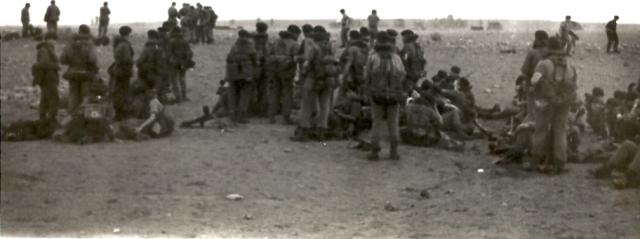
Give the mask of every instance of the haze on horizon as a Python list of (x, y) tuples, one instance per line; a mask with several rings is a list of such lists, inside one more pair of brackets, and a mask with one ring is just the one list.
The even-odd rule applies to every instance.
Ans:
[[(571, 15), (574, 21), (583, 22), (606, 23), (616, 15), (620, 16), (619, 24), (640, 24), (640, 14), (636, 14), (640, 6), (640, 0), (610, 0), (606, 1), (554, 0), (518, 1), (508, 0), (449, 0), (442, 2), (430, 2), (422, 0), (413, 0), (385, 1), (381, 0), (353, 1), (323, 0), (321, 5), (319, 1), (299, 0), (234, 0), (215, 1), (207, 0), (176, 1), (178, 9), (185, 2), (212, 6), (221, 20), (264, 19), (336, 19), (340, 18), (339, 9), (344, 8), (352, 18), (365, 19), (370, 13), (371, 9), (376, 9), (381, 19), (426, 19), (443, 18), (451, 14), (456, 18), (471, 19), (536, 20), (562, 21), (565, 15)], [(160, 22), (166, 20), (168, 9), (172, 1), (168, 0), (109, 0), (109, 6), (112, 12), (111, 23)], [(61, 10), (60, 25), (90, 24), (92, 17), (97, 16), (104, 0), (58, 0), (57, 4)], [(26, 2), (30, 2), (31, 24), (44, 26), (43, 17), (50, 0), (15, 1), (3, 1), (0, 11), (0, 25), (20, 25), (20, 12)]]

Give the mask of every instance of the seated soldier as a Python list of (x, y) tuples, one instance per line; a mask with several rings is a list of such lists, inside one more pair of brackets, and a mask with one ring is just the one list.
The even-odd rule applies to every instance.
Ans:
[(366, 98), (357, 92), (357, 89), (345, 85), (345, 87), (340, 87), (338, 91), (344, 91), (337, 95), (332, 111), (329, 117), (329, 131), (327, 137), (335, 139), (351, 139), (356, 136), (361, 132), (369, 128), (371, 123), (371, 118), (366, 116), (366, 110), (369, 107), (365, 107), (366, 102)]
[(621, 189), (640, 186), (640, 146), (637, 142), (629, 141), (625, 141), (615, 152), (611, 158), (599, 168), (589, 172), (596, 178), (605, 178), (612, 177), (612, 180), (615, 187)]
[(446, 71), (444, 70), (439, 70), (436, 75), (434, 75), (431, 79), (431, 81), (434, 83), (432, 84), (440, 85), (444, 80), (448, 78), (448, 75)]
[(103, 83), (101, 79), (97, 79), (92, 82), (90, 93), (83, 101), (76, 112), (72, 115), (70, 120), (63, 124), (62, 128), (54, 133), (54, 140), (84, 144), (112, 141), (114, 140), (114, 131), (112, 126), (114, 114), (112, 106), (107, 100), (106, 95), (108, 93), (107, 86)]
[(183, 121), (180, 125), (180, 127), (185, 128), (191, 128), (198, 124), (202, 128), (207, 121), (212, 120), (223, 117), (229, 116), (230, 112), (228, 105), (229, 100), (227, 91), (228, 87), (225, 80), (221, 80), (218, 88), (216, 92), (218, 96), (218, 101), (214, 105), (212, 110), (206, 105), (202, 107), (203, 114), (191, 120)]
[(595, 134), (602, 137), (607, 137), (605, 115), (605, 111), (604, 90), (599, 87), (594, 87), (591, 94), (585, 93), (585, 106), (587, 113), (587, 122)]
[(457, 66), (453, 66), (450, 70), (449, 76), (447, 76), (445, 80), (441, 82), (440, 87), (441, 89), (446, 90), (454, 90), (457, 80), (460, 79), (461, 69), (461, 68)]
[(120, 131), (118, 136), (125, 139), (134, 139), (139, 140), (151, 138), (160, 138), (169, 136), (174, 131), (174, 120), (166, 111), (165, 107), (158, 99), (157, 92), (152, 89), (147, 89), (143, 96), (141, 98), (146, 107), (142, 108), (143, 112), (138, 112), (136, 115), (140, 118), (128, 120), (125, 124), (120, 125)]
[(608, 99), (605, 104), (605, 110), (606, 122), (609, 134), (609, 136), (615, 139), (620, 140), (622, 137), (622, 133), (619, 129), (619, 120), (626, 111), (624, 102), (627, 96), (624, 91), (615, 90), (613, 98)]
[(464, 150), (464, 143), (452, 139), (445, 133), (440, 130), (443, 124), (442, 117), (437, 110), (434, 102), (431, 101), (429, 97), (419, 97), (411, 101), (405, 108), (406, 119), (405, 124), (401, 126), (400, 131), (401, 138), (403, 143), (411, 145), (428, 147), (435, 146), (446, 149), (450, 149), (458, 151)]

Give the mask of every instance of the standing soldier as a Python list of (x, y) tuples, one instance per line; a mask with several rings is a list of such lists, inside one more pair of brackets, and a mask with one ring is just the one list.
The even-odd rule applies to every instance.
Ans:
[(254, 74), (254, 69), (256, 68), (257, 62), (255, 47), (251, 39), (251, 34), (245, 30), (240, 30), (238, 34), (238, 38), (228, 54), (226, 60), (226, 72), (225, 81), (230, 83), (229, 97), (232, 120), (237, 123), (247, 123), (246, 116), (247, 109), (251, 95), (251, 91)]
[(341, 43), (340, 48), (346, 47), (346, 45), (348, 41), (348, 35), (352, 24), (352, 20), (346, 13), (344, 9), (341, 9), (340, 12), (342, 14), (341, 25)]
[(30, 36), (31, 35), (30, 22), (30, 15), (29, 13), (30, 3), (26, 3), (24, 8), (22, 9), (21, 13), (22, 33), (22, 37), (25, 38)]
[(617, 20), (620, 18), (616, 15), (613, 20), (609, 21), (606, 25), (606, 33), (608, 41), (607, 44), (607, 53), (611, 53), (611, 49), (613, 46), (613, 53), (619, 53), (618, 48), (618, 43), (617, 24)]
[(206, 28), (206, 32), (207, 44), (211, 44), (215, 42), (213, 34), (214, 27), (215, 28), (218, 17), (213, 9), (209, 6), (208, 6), (204, 8), (208, 13), (210, 17), (209, 25)]
[(57, 23), (59, 20), (60, 12), (59, 8), (55, 5), (55, 1), (51, 1), (50, 5), (47, 9), (44, 18), (44, 20), (47, 24), (47, 32), (54, 33), (58, 34), (57, 33)]
[[(336, 79), (335, 78), (338, 73), (337, 62), (334, 57), (334, 53), (330, 41), (330, 35), (323, 26), (315, 26), (311, 35), (313, 42), (309, 41), (305, 41), (304, 64), (302, 70), (305, 78), (303, 88), (301, 114), (298, 128), (291, 139), (294, 141), (306, 141), (312, 138), (314, 134), (322, 141), (328, 127), (327, 123), (328, 119), (332, 94)], [(313, 116), (315, 111), (315, 118)]]
[(176, 8), (176, 3), (174, 2), (172, 2), (172, 4), (170, 8), (168, 10), (168, 21), (171, 25), (172, 29), (173, 28), (177, 27), (178, 22), (177, 19), (181, 17), (180, 16), (177, 9)]
[(61, 64), (70, 66), (69, 67), (62, 77), (69, 81), (69, 107), (68, 112), (73, 115), (83, 100), (83, 99), (89, 95), (90, 88), (98, 72), (97, 53), (91, 41), (90, 28), (86, 25), (82, 24), (79, 28), (78, 34), (73, 35), (72, 43), (65, 48), (60, 58)]
[(190, 17), (192, 16), (191, 11), (191, 6), (187, 3), (183, 3), (182, 7), (179, 11), (179, 16), (181, 20), (180, 25), (182, 29), (183, 34), (185, 38), (188, 42), (192, 41), (191, 36), (191, 21)]
[(110, 13), (111, 13), (109, 8), (108, 7), (108, 2), (104, 2), (102, 7), (100, 8), (99, 27), (98, 38), (106, 37), (107, 32), (110, 19), (109, 17)]
[(426, 75), (425, 70), (426, 65), (427, 61), (424, 56), (424, 53), (421, 47), (416, 41), (419, 36), (410, 30), (405, 30), (401, 32), (403, 43), (403, 47), (400, 53), (405, 69), (406, 73), (405, 86), (405, 90), (409, 93), (417, 88), (417, 84), (420, 78)]
[(350, 40), (349, 45), (340, 57), (341, 69), (341, 75), (340, 80), (341, 88), (339, 92), (341, 94), (352, 91), (360, 95), (363, 91), (364, 79), (363, 80), (364, 72), (364, 68), (366, 64), (369, 49), (364, 41), (362, 40), (359, 32), (354, 30), (349, 33)]
[(268, 72), (269, 88), (269, 108), (268, 106), (269, 123), (276, 123), (276, 116), (279, 112), (282, 116), (285, 124), (292, 124), (290, 116), (293, 102), (293, 82), (296, 71), (296, 65), (295, 58), (299, 47), (297, 41), (298, 37), (301, 32), (300, 28), (295, 25), (290, 25), (287, 30), (279, 33), (279, 39), (275, 40), (269, 52), (267, 64), (269, 68)]
[(199, 3), (196, 4), (197, 8), (195, 10), (194, 24), (195, 28), (195, 42), (198, 43), (204, 43), (205, 41), (205, 34), (204, 30), (206, 22), (208, 21), (207, 19), (207, 15), (203, 8), (203, 6)]
[(111, 95), (115, 112), (115, 120), (118, 121), (125, 120), (127, 116), (128, 106), (130, 102), (130, 79), (133, 74), (134, 52), (128, 38), (132, 30), (129, 26), (122, 26), (119, 30), (119, 36), (114, 38), (113, 42), (114, 50), (114, 62), (110, 68), (109, 68)]
[(161, 53), (158, 45), (159, 43), (159, 33), (154, 30), (148, 30), (147, 35), (148, 39), (136, 62), (138, 77), (142, 82), (144, 82), (147, 88), (156, 90), (160, 95), (163, 84), (162, 79), (159, 74), (158, 64), (160, 60)]
[[(530, 170), (536, 167), (545, 171), (549, 168), (545, 166), (551, 166), (551, 170), (556, 173), (561, 173), (567, 160), (567, 123), (570, 107), (577, 100), (577, 73), (574, 67), (569, 61), (559, 39), (551, 37), (548, 42), (549, 55), (547, 59), (540, 61), (537, 66), (532, 79), (532, 83), (536, 90), (536, 98), (535, 131), (533, 137), (532, 157), (529, 157), (523, 164), (524, 170)], [(540, 167), (540, 164), (545, 158), (547, 165)], [(552, 149), (550, 153), (548, 149)]]
[(182, 32), (178, 27), (171, 32), (169, 44), (167, 49), (169, 58), (170, 67), (173, 71), (172, 84), (173, 91), (177, 102), (188, 101), (186, 81), (186, 70), (195, 66), (195, 64), (192, 59), (193, 53), (188, 42), (185, 41)]
[(375, 9), (374, 8), (371, 12), (371, 15), (368, 16), (368, 23), (370, 35), (372, 36), (370, 39), (370, 46), (373, 46), (375, 36), (377, 35), (379, 22), (380, 20)]
[(375, 161), (379, 159), (378, 155), (380, 151), (379, 141), (381, 137), (384, 121), (386, 121), (389, 132), (390, 142), (390, 158), (393, 160), (399, 160), (398, 146), (400, 138), (399, 133), (399, 121), (400, 107), (403, 103), (406, 97), (403, 88), (403, 81), (405, 78), (405, 72), (401, 58), (393, 49), (390, 38), (386, 32), (380, 32), (377, 36), (376, 43), (374, 51), (368, 60), (365, 70), (365, 79), (372, 104), (372, 117), (373, 123), (371, 143), (373, 148), (368, 160)]
[(266, 58), (268, 54), (269, 35), (267, 34), (268, 26), (265, 22), (258, 22), (256, 25), (256, 32), (253, 36), (258, 63), (254, 71), (254, 79), (253, 83), (254, 89), (253, 95), (251, 103), (252, 113), (256, 116), (265, 116), (268, 108), (268, 102), (267, 95), (268, 85), (266, 63)]
[(397, 45), (397, 40), (398, 32), (394, 29), (387, 29), (386, 31), (388, 36), (389, 36), (391, 46), (395, 54), (400, 54), (400, 50), (398, 46)]
[(545, 58), (547, 51), (546, 47), (549, 36), (546, 32), (542, 30), (535, 31), (535, 39), (533, 43), (533, 49), (529, 50), (527, 54), (524, 62), (521, 68), (521, 74), (526, 78), (524, 86), (527, 93), (527, 104), (526, 108), (527, 112), (526, 119), (523, 121), (533, 121), (535, 117), (534, 116), (535, 111), (534, 98), (533, 91), (531, 85), (531, 79), (535, 71), (535, 69), (538, 63)]
[(33, 85), (39, 85), (41, 94), (39, 109), (40, 120), (55, 120), (57, 115), (59, 97), (58, 92), (59, 77), (58, 74), (59, 66), (58, 59), (55, 52), (55, 48), (54, 44), (55, 34), (51, 33), (45, 34), (44, 41), (38, 44), (36, 48), (37, 50), (37, 60), (32, 69), (34, 80)]

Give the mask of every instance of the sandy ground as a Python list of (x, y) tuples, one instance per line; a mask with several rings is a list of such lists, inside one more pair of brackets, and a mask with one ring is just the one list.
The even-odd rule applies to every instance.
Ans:
[[(350, 149), (347, 142), (295, 143), (288, 141), (293, 126), (268, 125), (264, 119), (254, 119), (251, 124), (225, 131), (210, 128), (199, 130), (177, 130), (171, 138), (142, 142), (104, 143), (82, 146), (43, 141), (0, 144), (1, 160), (0, 236), (55, 236), (88, 237), (107, 235), (124, 236), (179, 237), (360, 238), (637, 238), (640, 234), (640, 191), (636, 189), (617, 191), (608, 182), (590, 178), (586, 171), (597, 164), (570, 164), (568, 173), (556, 177), (522, 172), (514, 166), (496, 166), (491, 163), (495, 158), (487, 155), (486, 141), (468, 141), (465, 153), (455, 153), (431, 148), (401, 147), (402, 161), (364, 161), (365, 153)], [(478, 33), (446, 32), (442, 43), (424, 43), (429, 65), (429, 76), (456, 63), (463, 68), (463, 74), (470, 73), (479, 104), (507, 103), (513, 95), (513, 84), (532, 33)], [(636, 30), (621, 38), (625, 46), (622, 55), (607, 55), (602, 53), (605, 37), (601, 32), (583, 33), (575, 59), (581, 79), (580, 95), (595, 85), (603, 86), (610, 97), (612, 89), (622, 89), (640, 75), (640, 36)], [(178, 121), (197, 115), (202, 104), (211, 104), (215, 98), (214, 92), (223, 74), (223, 57), (230, 46), (230, 39), (220, 36), (216, 46), (195, 46), (197, 68), (189, 72), (191, 102), (169, 108)], [(26, 41), (2, 42), (2, 90), (29, 85), (29, 67), (33, 62), (34, 44)], [(2, 123), (38, 115), (27, 102), (4, 100), (1, 109)], [(111, 48), (100, 48), (102, 75), (111, 60)], [(497, 42), (506, 42), (518, 48), (517, 54), (499, 54)], [(234, 193), (244, 196), (240, 201), (230, 201), (225, 196)], [(133, 42), (138, 53), (143, 42), (138, 36)]]

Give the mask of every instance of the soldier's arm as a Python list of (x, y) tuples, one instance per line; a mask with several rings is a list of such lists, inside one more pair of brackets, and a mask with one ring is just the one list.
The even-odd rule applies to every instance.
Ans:
[(349, 71), (353, 64), (353, 62), (356, 56), (357, 52), (355, 52), (350, 46), (346, 51), (346, 62), (342, 71), (342, 77), (345, 77), (349, 72)]

